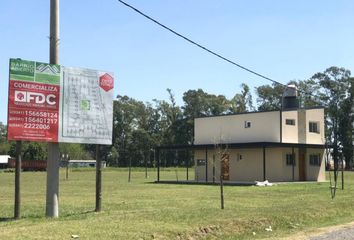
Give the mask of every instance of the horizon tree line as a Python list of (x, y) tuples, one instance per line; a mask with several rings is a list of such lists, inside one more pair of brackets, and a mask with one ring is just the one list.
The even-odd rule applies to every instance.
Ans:
[[(172, 90), (167, 88), (169, 99), (165, 100), (154, 99), (150, 102), (143, 102), (130, 97), (118, 95), (113, 103), (113, 138), (111, 146), (101, 146), (101, 156), (109, 165), (123, 167), (130, 166), (153, 166), (154, 154), (153, 150), (156, 146), (163, 145), (193, 144), (194, 136), (194, 118), (201, 117), (240, 113), (252, 111), (262, 111), (279, 110), (281, 106), (281, 97), (286, 87), (276, 84), (267, 84), (255, 87), (254, 91), (256, 98), (256, 102), (249, 86), (242, 82), (241, 90), (229, 99), (222, 95), (209, 94), (201, 89), (186, 91), (183, 95), (183, 106), (178, 106)], [(300, 107), (306, 107), (321, 106), (325, 107), (326, 141), (333, 146), (333, 159), (344, 159), (347, 170), (353, 162), (354, 80), (350, 71), (344, 68), (330, 67), (324, 71), (314, 74), (311, 78), (304, 80), (292, 80), (287, 83), (297, 85)], [(61, 154), (69, 154), (70, 159), (93, 159), (95, 149), (94, 145), (80, 144), (72, 144), (62, 143), (60, 147)], [(47, 148), (45, 143), (33, 142), (25, 142), (22, 149), (23, 159), (34, 160), (47, 159)], [(15, 143), (6, 141), (6, 125), (0, 122), (0, 154), (8, 154), (14, 157)], [(176, 160), (188, 158), (188, 153), (167, 152), (164, 157), (166, 166), (172, 166), (176, 164)]]

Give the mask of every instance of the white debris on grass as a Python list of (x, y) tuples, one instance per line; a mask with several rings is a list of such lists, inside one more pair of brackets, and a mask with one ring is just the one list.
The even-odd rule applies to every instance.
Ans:
[(272, 227), (270, 226), (267, 228), (265, 228), (266, 231), (271, 232), (272, 231)]
[(267, 180), (266, 180), (262, 182), (260, 181), (255, 181), (256, 184), (254, 185), (259, 186), (273, 186), (273, 183), (271, 183)]

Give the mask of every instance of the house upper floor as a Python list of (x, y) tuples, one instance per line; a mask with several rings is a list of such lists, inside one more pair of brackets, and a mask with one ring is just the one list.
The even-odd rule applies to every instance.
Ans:
[(240, 143), (255, 142), (271, 142), (292, 143), (315, 144), (324, 144), (325, 140), (324, 119), (324, 107), (315, 107), (315, 108), (278, 110), (279, 111), (252, 112), (239, 114), (197, 118), (195, 119), (194, 134), (195, 139), (194, 144)]

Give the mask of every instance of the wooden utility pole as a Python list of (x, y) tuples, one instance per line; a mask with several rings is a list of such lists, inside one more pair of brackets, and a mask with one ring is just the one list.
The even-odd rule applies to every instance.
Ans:
[(99, 146), (97, 143), (96, 148), (96, 206), (95, 211), (100, 213), (101, 209), (102, 195), (101, 191), (102, 173), (102, 164), (101, 159), (99, 155)]
[(21, 203), (20, 189), (21, 169), (21, 156), (22, 142), (20, 141), (16, 141), (16, 154), (15, 173), (15, 199), (14, 214), (14, 218), (16, 219), (20, 219), (21, 215), (20, 205)]
[(131, 182), (131, 158), (129, 155), (129, 164), (128, 177), (128, 182)]
[[(58, 143), (48, 143), (48, 149), (47, 172), (47, 179), (46, 202), (46, 216), (56, 218), (59, 216), (59, 160), (60, 156)], [(59, 0), (50, 0), (50, 37), (49, 35), (50, 43), (50, 64), (59, 64)]]
[(220, 176), (220, 195), (221, 205), (221, 209), (224, 209), (224, 190), (223, 186), (224, 188), (223, 181), (223, 177), (224, 177), (222, 173)]

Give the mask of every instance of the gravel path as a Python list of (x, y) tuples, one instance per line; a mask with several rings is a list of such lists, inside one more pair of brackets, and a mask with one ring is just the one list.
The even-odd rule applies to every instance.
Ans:
[(337, 230), (317, 236), (313, 237), (310, 237), (309, 240), (353, 240), (354, 238), (354, 227), (352, 226), (350, 227), (346, 227), (342, 229)]

